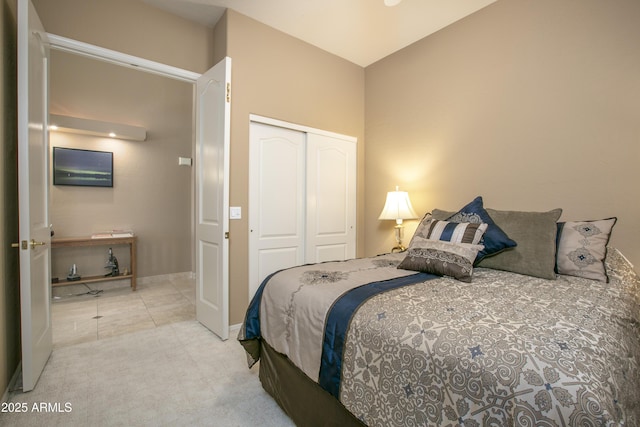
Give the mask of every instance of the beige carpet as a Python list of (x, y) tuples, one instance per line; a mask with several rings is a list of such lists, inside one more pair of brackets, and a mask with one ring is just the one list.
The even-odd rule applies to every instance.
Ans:
[(293, 426), (292, 422), (263, 390), (257, 376), (257, 366), (249, 370), (246, 365), (244, 351), (234, 336), (224, 343), (196, 321), (186, 321), (98, 341), (58, 349), (54, 351), (34, 391), (28, 393), (12, 392), (3, 409), (25, 408), (27, 413), (0, 412), (0, 426), (272, 426)]

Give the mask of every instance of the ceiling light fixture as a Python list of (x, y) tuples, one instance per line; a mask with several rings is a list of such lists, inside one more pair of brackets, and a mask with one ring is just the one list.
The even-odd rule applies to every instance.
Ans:
[(50, 124), (49, 129), (65, 132), (96, 136), (138, 141), (146, 141), (146, 129), (141, 127), (128, 125), (119, 123), (113, 123), (74, 117), (50, 114), (49, 118)]
[(399, 4), (402, 1), (400, 0), (384, 0), (384, 4), (389, 7), (395, 6)]

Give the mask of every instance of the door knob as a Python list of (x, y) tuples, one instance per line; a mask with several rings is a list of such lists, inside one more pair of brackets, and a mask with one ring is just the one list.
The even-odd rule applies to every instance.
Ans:
[(42, 246), (46, 245), (46, 242), (38, 242), (33, 239), (30, 241), (30, 245), (32, 249), (36, 247), (37, 246)]

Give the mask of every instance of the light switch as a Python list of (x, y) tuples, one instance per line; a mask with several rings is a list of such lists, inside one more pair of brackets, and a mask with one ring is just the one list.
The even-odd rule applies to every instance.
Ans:
[(240, 219), (242, 218), (241, 207), (230, 207), (230, 219)]
[(179, 163), (177, 163), (181, 166), (185, 165), (187, 166), (191, 166), (192, 164), (192, 159), (190, 158), (183, 157), (179, 157)]

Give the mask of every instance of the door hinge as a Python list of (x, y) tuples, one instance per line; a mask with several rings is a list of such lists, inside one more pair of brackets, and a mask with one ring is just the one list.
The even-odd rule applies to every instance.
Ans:
[(227, 83), (226, 86), (226, 102), (229, 103), (230, 103), (230, 83)]
[(225, 232), (224, 235), (225, 239), (229, 239), (229, 232)]

